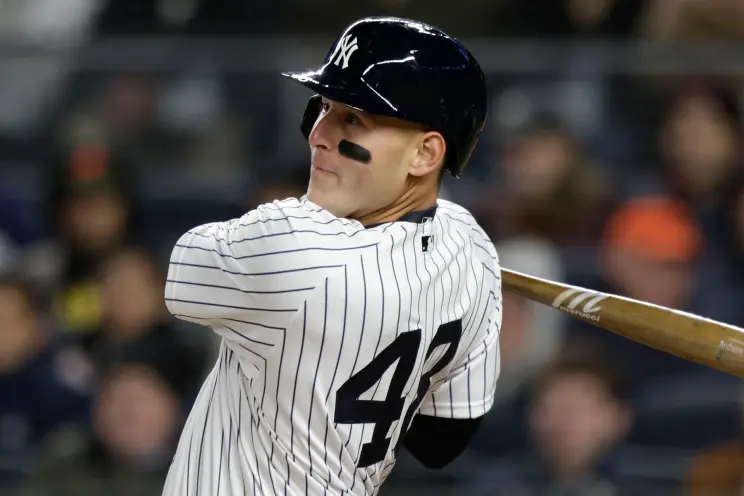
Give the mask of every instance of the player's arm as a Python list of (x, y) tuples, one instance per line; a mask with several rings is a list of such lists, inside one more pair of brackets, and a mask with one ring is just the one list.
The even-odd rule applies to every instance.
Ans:
[(208, 325), (227, 319), (237, 317), (250, 305), (252, 298), (246, 275), (250, 274), (253, 265), (248, 257), (256, 253), (250, 242), (244, 239), (245, 233), (240, 227), (251, 223), (255, 214), (252, 212), (239, 219), (206, 224), (193, 228), (180, 237), (172, 250), (165, 292), (165, 300), (168, 310), (179, 318), (201, 324)]
[(441, 468), (456, 459), (465, 449), (475, 434), (483, 418), (493, 405), (496, 383), (500, 368), (498, 340), (501, 322), (501, 292), (500, 279), (495, 278), (499, 267), (494, 261), (484, 277), (479, 273), (478, 293), (482, 295), (480, 303), (473, 306), (472, 314), (466, 315), (462, 322), (468, 327), (463, 330), (460, 352), (444, 378), (439, 380), (440, 384), (425, 397), (404, 441), (405, 448), (427, 468)]
[(165, 292), (165, 300), (168, 310), (177, 318), (210, 327), (238, 351), (249, 349), (252, 356), (264, 356), (268, 348), (275, 344), (287, 320), (299, 307), (297, 303), (303, 296), (301, 277), (293, 277), (292, 271), (298, 257), (281, 254), (292, 250), (297, 242), (284, 210), (269, 204), (236, 219), (197, 226), (182, 235), (172, 250)]
[(482, 420), (493, 404), (496, 381), (499, 369), (498, 330), (492, 327), (487, 339), (480, 340), (480, 351), (477, 346), (453, 367), (441, 386), (424, 400), (418, 413), (413, 419), (403, 443), (407, 451), (426, 467), (436, 469), (444, 467), (460, 456), (475, 435)]
[(437, 469), (444, 467), (459, 457), (468, 445), (477, 431), (483, 417), (468, 419), (451, 419), (419, 414), (414, 417), (403, 444), (407, 451), (426, 468)]
[(236, 352), (259, 367), (263, 365), (268, 352), (283, 342), (282, 338), (292, 319), (296, 317), (304, 302), (324, 277), (335, 273), (341, 265), (329, 265), (321, 256), (329, 250), (339, 250), (357, 246), (364, 236), (352, 236), (362, 228), (349, 221), (339, 219), (311, 204), (295, 199), (262, 205), (242, 217), (228, 221), (202, 225), (188, 231), (177, 241), (171, 255), (165, 294), (166, 305), (172, 314), (180, 319), (211, 327)]

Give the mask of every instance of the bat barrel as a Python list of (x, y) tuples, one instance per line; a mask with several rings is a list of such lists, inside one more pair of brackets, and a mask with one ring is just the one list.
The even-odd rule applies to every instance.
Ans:
[(744, 379), (744, 330), (695, 315), (615, 295), (598, 292), (575, 286), (549, 281), (502, 268), (502, 285), (504, 290), (553, 307), (576, 318), (658, 350), (740, 377)]

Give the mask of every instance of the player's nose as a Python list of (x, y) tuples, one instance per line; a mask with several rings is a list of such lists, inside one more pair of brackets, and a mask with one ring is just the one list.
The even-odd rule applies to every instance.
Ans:
[(341, 138), (337, 136), (338, 130), (333, 124), (333, 119), (329, 118), (329, 114), (326, 114), (319, 117), (308, 137), (308, 141), (312, 149), (313, 148), (323, 148), (327, 150), (333, 150), (337, 145)]

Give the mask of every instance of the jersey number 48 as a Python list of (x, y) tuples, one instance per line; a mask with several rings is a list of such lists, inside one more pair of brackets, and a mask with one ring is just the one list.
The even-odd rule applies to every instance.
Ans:
[[(394, 421), (402, 419), (401, 430), (395, 449), (399, 449), (412, 418), (429, 390), (431, 378), (447, 366), (455, 356), (462, 333), (462, 323), (460, 319), (439, 326), (428, 348), (424, 361), (428, 360), (433, 351), (441, 346), (446, 346), (446, 350), (432, 368), (422, 374), (416, 390), (416, 396), (404, 413), (404, 402), (403, 391), (413, 371), (422, 337), (422, 331), (418, 329), (400, 334), (393, 342), (384, 349), (368, 364), (351, 377), (337, 390), (336, 397), (335, 422), (342, 424), (374, 424), (373, 438), (362, 446), (357, 466), (364, 467), (376, 464), (383, 461), (389, 449), (391, 439), (387, 435)], [(397, 362), (386, 396), (384, 400), (364, 400), (358, 398), (380, 380), (388, 369)]]

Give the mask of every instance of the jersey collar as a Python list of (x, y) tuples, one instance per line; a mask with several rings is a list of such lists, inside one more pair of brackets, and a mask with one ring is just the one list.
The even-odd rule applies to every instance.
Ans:
[[(406, 214), (400, 218), (392, 222), (407, 222), (417, 224), (421, 224), (433, 220), (437, 210), (438, 205), (436, 203), (431, 207), (424, 210), (413, 211)], [(307, 195), (303, 195), (300, 199), (300, 201), (311, 204), (320, 209), (323, 210), (321, 207), (307, 199)], [(389, 221), (368, 226), (364, 229), (369, 229), (390, 223)]]
[[(434, 204), (433, 206), (427, 209), (410, 212), (393, 222), (407, 222), (417, 224), (422, 224), (433, 219), (437, 210), (437, 204)], [(390, 222), (386, 222), (368, 226), (365, 229), (371, 229)]]

